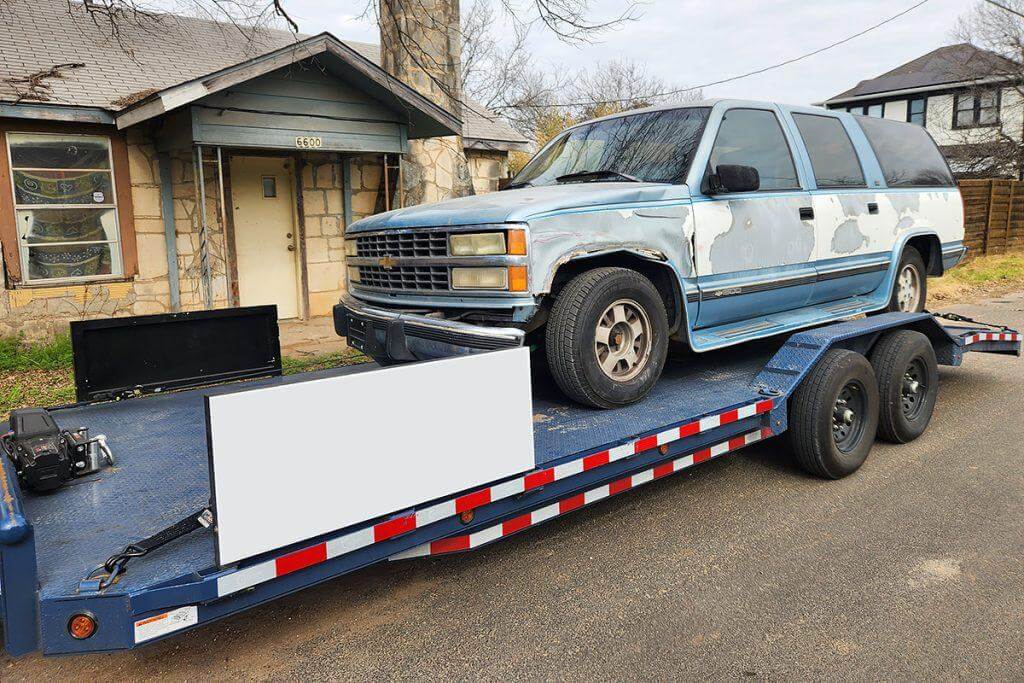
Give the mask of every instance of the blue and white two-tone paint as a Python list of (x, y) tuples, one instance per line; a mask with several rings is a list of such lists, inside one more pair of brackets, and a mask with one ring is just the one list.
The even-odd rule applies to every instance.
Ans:
[[(575, 349), (569, 366), (598, 362), (581, 388), (555, 372), (559, 384), (575, 399), (606, 407), (638, 399), (655, 382), (664, 362), (660, 333), (703, 352), (865, 313), (887, 310), (923, 310), (928, 276), (940, 276), (963, 258), (964, 217), (960, 193), (942, 154), (922, 127), (815, 108), (736, 100), (718, 100), (627, 112), (574, 126), (550, 141), (502, 192), (400, 209), (361, 220), (347, 228), (348, 292), (334, 312), (339, 330), (376, 358), (412, 360), (527, 343), (545, 343), (549, 356), (564, 353), (546, 332), (556, 323)], [(589, 272), (596, 270), (621, 278), (620, 269), (640, 274), (659, 295), (655, 310), (625, 290), (604, 292)], [(612, 297), (601, 311), (574, 304), (571, 324), (558, 318), (569, 314), (557, 303), (570, 289), (576, 298)], [(569, 330), (588, 315), (593, 331)]]

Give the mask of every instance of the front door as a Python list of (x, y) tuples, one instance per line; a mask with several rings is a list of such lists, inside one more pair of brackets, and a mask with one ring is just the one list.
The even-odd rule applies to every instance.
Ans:
[(810, 198), (800, 183), (789, 142), (774, 110), (736, 107), (727, 111), (723, 116), (708, 164), (709, 173), (722, 164), (749, 166), (758, 170), (760, 178), (760, 190), (709, 195), (703, 187), (702, 196), (694, 200), (696, 266), (701, 297), (697, 327), (703, 328), (756, 319), (761, 316), (802, 307), (807, 304), (815, 279), (813, 262), (815, 239), (813, 219), (809, 214)]
[(299, 317), (298, 297), (299, 293), (295, 244), (293, 177), (293, 161), (284, 158), (232, 156), (230, 164), (232, 205), (238, 280), (239, 302), (242, 306), (276, 304), (279, 318), (283, 319)]

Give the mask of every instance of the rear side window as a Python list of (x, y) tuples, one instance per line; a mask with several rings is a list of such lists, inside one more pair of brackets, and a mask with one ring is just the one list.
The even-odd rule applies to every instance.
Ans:
[(710, 158), (712, 169), (720, 164), (752, 166), (758, 170), (762, 190), (779, 190), (796, 189), (800, 187), (790, 149), (777, 118), (773, 112), (753, 109), (732, 109), (725, 113)]
[(841, 121), (832, 117), (804, 114), (794, 114), (793, 116), (810, 158), (816, 182), (819, 188), (862, 187), (866, 185), (860, 162), (853, 145)]
[(955, 184), (947, 163), (929, 134), (921, 126), (881, 119), (859, 118), (857, 120), (867, 137), (884, 173), (887, 185), (891, 187), (951, 186)]

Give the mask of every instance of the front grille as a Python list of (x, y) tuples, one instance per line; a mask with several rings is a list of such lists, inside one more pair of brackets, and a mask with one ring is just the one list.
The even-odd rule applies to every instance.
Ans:
[(396, 233), (385, 233), (357, 236), (357, 256), (362, 257), (378, 258), (388, 256), (395, 258), (422, 257), (444, 257), (448, 255), (448, 236), (446, 232), (423, 232)]
[(448, 266), (404, 266), (388, 269), (378, 266), (359, 266), (360, 286), (410, 291), (445, 291), (449, 289)]

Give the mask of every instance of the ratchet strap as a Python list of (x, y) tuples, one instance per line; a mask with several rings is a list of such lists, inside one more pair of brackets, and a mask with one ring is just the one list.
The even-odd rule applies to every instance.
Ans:
[(212, 511), (208, 508), (203, 508), (146, 538), (128, 545), (122, 551), (111, 556), (101, 565), (92, 570), (79, 585), (79, 592), (100, 592), (114, 584), (126, 570), (126, 566), (132, 558), (144, 556), (153, 551), (198, 529), (211, 527), (214, 521)]
[(955, 322), (961, 322), (979, 325), (990, 328), (1005, 331), (1011, 329), (1007, 326), (998, 324), (982, 322), (956, 313), (933, 313), (929, 311), (925, 311), (935, 317), (946, 319)]

